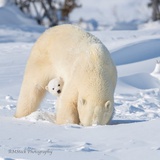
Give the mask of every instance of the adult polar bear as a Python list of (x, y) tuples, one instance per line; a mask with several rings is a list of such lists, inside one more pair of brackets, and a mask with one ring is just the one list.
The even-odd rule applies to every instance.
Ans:
[(94, 124), (103, 125), (109, 122), (113, 113), (114, 97), (114, 93), (117, 77), (117, 71), (111, 59), (110, 54), (106, 47), (93, 35), (84, 31), (78, 27), (71, 25), (62, 25), (51, 28), (41, 35), (33, 47), (27, 64), (21, 89), (16, 111), (15, 118), (26, 116), (35, 111), (36, 111), (45, 93), (45, 87), (52, 78), (61, 77), (64, 81), (64, 86), (59, 100), (59, 104), (56, 115), (56, 124), (64, 124), (69, 123), (80, 124), (87, 126)]

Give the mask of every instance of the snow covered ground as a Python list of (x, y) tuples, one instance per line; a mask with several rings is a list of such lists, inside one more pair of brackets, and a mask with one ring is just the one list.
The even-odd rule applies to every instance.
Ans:
[[(54, 123), (54, 106), (56, 99), (48, 94), (44, 99), (39, 110), (26, 117), (17, 120), (13, 116), (15, 112), (16, 105), (23, 76), (24, 69), (31, 49), (35, 41), (44, 30), (44, 28), (38, 26), (31, 21), (22, 16), (18, 16), (15, 8), (6, 6), (0, 9), (0, 160), (45, 160), (80, 160), (84, 159), (101, 160), (152, 160), (159, 160), (160, 158), (160, 94), (160, 81), (159, 79), (160, 73), (156, 73), (156, 77), (151, 74), (154, 69), (156, 64), (156, 60), (160, 60), (160, 24), (151, 22), (139, 25), (136, 30), (111, 30), (106, 29), (102, 31), (93, 31), (92, 34), (96, 35), (108, 48), (117, 67), (118, 73), (118, 81), (115, 94), (115, 113), (111, 125), (103, 126), (97, 126), (85, 127), (78, 125), (65, 125), (59, 126)], [(131, 8), (133, 0), (130, 0), (125, 6), (126, 11)], [(17, 15), (12, 19), (13, 25), (7, 18), (13, 14)], [(99, 20), (98, 27), (105, 27), (99, 23), (104, 20)], [(1, 14), (4, 17), (2, 22)], [(140, 18), (142, 21), (146, 18)], [(144, 0), (140, 2), (147, 2)], [(99, 7), (103, 8), (103, 5)]]

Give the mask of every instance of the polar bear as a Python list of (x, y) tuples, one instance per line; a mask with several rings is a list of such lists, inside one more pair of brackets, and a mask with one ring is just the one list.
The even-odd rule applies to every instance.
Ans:
[(49, 81), (48, 85), (44, 88), (54, 96), (59, 97), (62, 91), (63, 85), (64, 84), (62, 78), (61, 77), (59, 78), (55, 78)]
[(57, 110), (59, 102), (59, 98), (61, 94), (64, 83), (61, 77), (60, 78), (56, 78), (51, 80), (45, 88), (48, 92), (52, 94), (52, 95), (57, 97), (57, 100), (55, 104), (56, 111), (57, 113)]
[(117, 71), (109, 52), (103, 43), (93, 35), (74, 25), (65, 24), (51, 28), (46, 31), (42, 34), (34, 45), (27, 63), (23, 81), (17, 105), (15, 117), (21, 117), (26, 116), (35, 111), (36, 111), (45, 93), (45, 87), (52, 78), (61, 77), (64, 81), (63, 91), (62, 92), (59, 100), (58, 109), (56, 115), (56, 124), (65, 124), (69, 123), (74, 124), (81, 124), (85, 126), (89, 126), (94, 124), (101, 125), (108, 124), (113, 115), (114, 105), (114, 94), (117, 78)]

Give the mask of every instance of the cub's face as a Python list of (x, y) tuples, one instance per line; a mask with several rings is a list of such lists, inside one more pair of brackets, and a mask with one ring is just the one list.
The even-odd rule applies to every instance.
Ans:
[(56, 79), (52, 79), (45, 88), (45, 89), (51, 93), (52, 95), (56, 96), (60, 96), (61, 92), (62, 92), (63, 84), (63, 80), (60, 78), (54, 78)]

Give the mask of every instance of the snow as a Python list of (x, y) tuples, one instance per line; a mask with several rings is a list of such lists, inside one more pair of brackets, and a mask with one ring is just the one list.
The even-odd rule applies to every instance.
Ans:
[[(26, 63), (30, 52), (33, 45), (36, 40), (45, 29), (37, 25), (31, 20), (19, 13), (15, 6), (10, 5), (3, 5), (5, 1), (0, 1), (1, 6), (0, 11), (0, 41), (0, 160), (33, 160), (37, 159), (42, 160), (46, 159), (65, 160), (63, 159), (76, 160), (89, 159), (98, 160), (102, 159), (117, 160), (135, 160), (139, 159), (146, 160), (160, 160), (160, 124), (160, 70), (159, 66), (160, 54), (160, 24), (157, 22), (152, 22), (144, 23), (148, 17), (147, 7), (144, 11), (139, 17), (140, 12), (135, 12), (148, 2), (147, 0), (138, 1), (128, 0), (111, 1), (106, 3), (106, 1), (102, 0), (99, 6), (92, 0), (87, 1), (82, 1), (84, 8), (76, 9), (71, 18), (73, 22), (75, 17), (88, 16), (83, 23), (85, 28), (89, 30), (94, 30), (91, 33), (97, 36), (107, 47), (111, 53), (112, 58), (117, 67), (118, 73), (118, 80), (115, 95), (115, 113), (111, 125), (86, 127), (71, 124), (65, 125), (57, 125), (54, 123), (55, 117), (55, 108), (56, 98), (47, 94), (38, 110), (26, 117), (19, 119), (13, 117), (16, 107), (17, 101)], [(115, 25), (124, 21), (130, 24), (123, 26), (123, 31), (115, 28)], [(87, 28), (88, 22), (94, 17), (97, 23), (97, 28), (94, 26)], [(130, 25), (133, 20), (137, 20), (136, 21), (134, 30), (130, 30)], [(117, 12), (112, 16), (113, 9)], [(109, 19), (107, 24), (104, 19)], [(104, 14), (107, 9), (108, 15)], [(14, 18), (10, 17), (14, 14)], [(114, 17), (118, 16), (118, 20)]]
[(157, 62), (155, 68), (151, 74), (152, 76), (160, 80), (160, 61), (157, 60)]
[(73, 22), (75, 22), (79, 21), (80, 25), (88, 30), (101, 30), (107, 27), (107, 29), (117, 30), (125, 30), (127, 29), (134, 30), (138, 28), (138, 25), (148, 21), (148, 17), (151, 15), (151, 11), (152, 10), (147, 7), (147, 2), (148, 4), (149, 0), (139, 0), (141, 1), (136, 0), (136, 3), (135, 0), (115, 0), (109, 1), (103, 0), (99, 0), (99, 2), (97, 5), (97, 0), (89, 0), (85, 1), (81, 0), (80, 3), (81, 3), (83, 7), (74, 10), (70, 17)]
[(36, 25), (36, 22), (32, 21), (34, 20), (28, 19), (18, 10), (18, 8), (11, 4), (9, 5), (8, 5), (0, 7), (0, 15), (5, 15), (5, 19), (3, 16), (0, 16), (0, 25), (20, 25), (24, 24), (27, 25), (27, 24), (31, 26), (30, 24), (34, 25), (32, 26)]
[[(12, 157), (12, 159), (20, 158), (25, 159), (55, 159), (59, 160), (66, 159), (74, 160), (89, 159), (108, 159), (112, 160), (123, 159), (129, 159), (136, 160), (138, 156), (140, 160), (141, 159), (158, 159), (160, 155), (160, 146), (159, 144), (160, 138), (159, 134), (155, 134), (155, 130), (157, 133), (160, 129), (160, 125), (159, 127), (160, 120), (154, 120), (147, 122), (140, 122), (134, 123), (131, 121), (127, 124), (124, 122), (120, 125), (101, 126), (91, 127), (83, 127), (75, 125), (71, 125), (57, 126), (50, 123), (40, 122), (32, 123), (34, 122), (21, 121), (13, 119), (4, 119), (1, 127), (8, 134), (3, 134), (1, 137), (1, 149), (1, 155), (5, 155), (6, 159), (8, 157)], [(20, 153), (12, 153), (14, 152), (22, 152)], [(8, 129), (8, 123), (10, 123), (9, 127)], [(150, 128), (152, 125), (152, 129)]]
[[(159, 57), (160, 53), (159, 54), (160, 46), (160, 39), (154, 39), (150, 40), (147, 40), (143, 41), (133, 44), (128, 45), (120, 49), (117, 50), (119, 51), (115, 51), (112, 53), (112, 57), (116, 65), (122, 65), (137, 62), (145, 60)], [(124, 57), (123, 59), (120, 57)]]

